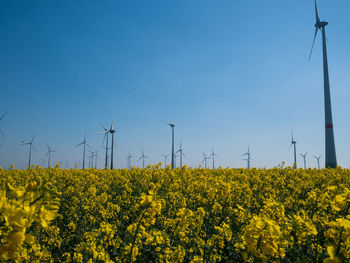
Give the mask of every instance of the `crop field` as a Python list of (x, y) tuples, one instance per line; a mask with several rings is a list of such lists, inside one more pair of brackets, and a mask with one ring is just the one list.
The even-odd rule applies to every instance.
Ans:
[(46, 169), (35, 167), (25, 170), (0, 170), (1, 206), (1, 236), (0, 253), (1, 261), (32, 262), (346, 262), (350, 257), (350, 170), (338, 168), (334, 169), (296, 169), (279, 167), (272, 169), (197, 169), (185, 168), (170, 170), (157, 165), (142, 169), (137, 168), (117, 170), (75, 169), (67, 170), (56, 168)]

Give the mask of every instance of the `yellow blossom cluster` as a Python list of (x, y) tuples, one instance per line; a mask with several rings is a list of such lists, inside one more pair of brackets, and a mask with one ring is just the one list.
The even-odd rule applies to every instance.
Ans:
[(0, 261), (13, 260), (18, 262), (199, 262), (348, 262), (350, 255), (350, 170), (341, 168), (331, 169), (296, 169), (280, 167), (269, 169), (194, 169), (190, 168), (164, 169), (159, 164), (142, 169), (137, 168), (116, 170), (76, 169), (65, 170), (58, 167), (47, 169), (33, 167), (27, 170), (0, 170)]

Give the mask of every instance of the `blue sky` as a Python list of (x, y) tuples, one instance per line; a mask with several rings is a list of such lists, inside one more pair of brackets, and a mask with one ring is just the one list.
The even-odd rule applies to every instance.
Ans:
[[(35, 144), (38, 151), (33, 153), (34, 163), (41, 164), (47, 151), (46, 143), (58, 151), (53, 157), (54, 162), (69, 160), (73, 163), (81, 160), (81, 148), (74, 148), (86, 133), (89, 145), (100, 151), (99, 168), (103, 165), (101, 144), (103, 136), (95, 134), (101, 130), (99, 121), (108, 126), (116, 115), (116, 167), (127, 167), (125, 155), (130, 151), (135, 157), (133, 165), (142, 165), (137, 160), (143, 148), (151, 164), (163, 161), (162, 155), (170, 152), (170, 129), (162, 121), (176, 122), (175, 137), (177, 148), (181, 139), (186, 156), (184, 163), (190, 166), (198, 166), (202, 160), (202, 152), (209, 153), (213, 147), (218, 156), (215, 163), (224, 167), (242, 167), (246, 165), (241, 156), (250, 144), (253, 167), (273, 167), (284, 161), (290, 166), (293, 156), (289, 145), (293, 128), (299, 154), (309, 152), (308, 166), (315, 167), (317, 162), (311, 155), (324, 155), (324, 123), (322, 58), (320, 33), (317, 38), (312, 59), (308, 61), (314, 30), (315, 17), (313, 1), (298, 0), (294, 1), (269, 0), (265, 1), (226, 0), (214, 1), (201, 0), (173, 1), (144, 1), (0, 1), (0, 84), (1, 88), (0, 113), (9, 110), (0, 127), (6, 136), (0, 149), (0, 165), (6, 169), (12, 162), (18, 168), (25, 168), (28, 157), (28, 148), (18, 144), (23, 140), (29, 140), (36, 133)], [(350, 167), (350, 123), (348, 119), (350, 91), (350, 51), (349, 18), (350, 2), (346, 0), (318, 0), (320, 18), (327, 20), (328, 52), (335, 138), (338, 164), (344, 167)]]

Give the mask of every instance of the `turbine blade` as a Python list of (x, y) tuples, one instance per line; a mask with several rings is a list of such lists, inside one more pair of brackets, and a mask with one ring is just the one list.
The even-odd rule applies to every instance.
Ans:
[(97, 135), (106, 134), (110, 131), (103, 131), (101, 132), (96, 133)]
[(5, 138), (5, 136), (2, 130), (0, 128), (0, 132), (3, 138)]
[(34, 140), (36, 136), (35, 134), (32, 138), (31, 142), (29, 143), (33, 143)]
[(73, 147), (77, 147), (85, 143), (83, 142), (79, 144), (78, 144), (75, 146)]
[(9, 111), (5, 111), (5, 112), (0, 118), (0, 122), (2, 120), (7, 113)]
[(309, 59), (310, 61), (313, 50), (315, 42), (316, 36), (317, 36), (318, 28), (316, 27), (314, 36), (311, 50), (309, 55)]
[(99, 122), (99, 123), (104, 130), (107, 131), (107, 130), (101, 122)]
[(320, 21), (320, 18), (319, 17), (317, 5), (316, 0), (315, 1), (315, 9), (316, 19), (316, 23), (317, 25)]
[(32, 148), (36, 151), (37, 151), (36, 147), (33, 145), (32, 144)]

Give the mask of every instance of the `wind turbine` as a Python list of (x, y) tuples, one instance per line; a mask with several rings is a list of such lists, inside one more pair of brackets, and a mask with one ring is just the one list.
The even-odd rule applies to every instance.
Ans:
[(179, 154), (180, 160), (180, 168), (182, 168), (182, 164), (183, 156), (185, 156), (185, 154), (183, 152), (182, 146), (182, 142), (180, 142), (179, 150), (175, 153), (181, 153)]
[(171, 127), (172, 135), (172, 145), (171, 160), (171, 167), (173, 170), (175, 161), (174, 144), (174, 130), (175, 124), (166, 122), (164, 123), (168, 125)]
[[(2, 113), (4, 114), (0, 117), (0, 121), (2, 121), (2, 120), (7, 113), (7, 111), (4, 112), (6, 113)], [(5, 138), (5, 136), (2, 130), (0, 128), (0, 132), (3, 138)]]
[(203, 153), (204, 159), (203, 157), (202, 163), (202, 165), (204, 161), (205, 165), (205, 168), (207, 168), (207, 160), (212, 158), (206, 156), (204, 152)]
[(86, 139), (86, 135), (84, 135), (84, 138), (83, 142), (82, 142), (74, 147), (77, 147), (81, 145), (83, 145), (83, 169), (85, 169), (85, 160), (86, 146), (88, 146)]
[(216, 154), (215, 155), (213, 148), (212, 149), (211, 157), (213, 161), (212, 164), (212, 169), (215, 169), (215, 156), (219, 156)]
[(100, 124), (104, 130), (104, 131), (97, 133), (98, 134), (104, 134), (104, 140), (106, 140), (106, 144), (105, 149), (106, 150), (105, 155), (105, 169), (109, 168), (108, 167), (108, 135), (110, 131), (111, 130), (109, 130), (106, 128), (100, 123)]
[(172, 154), (170, 153), (166, 155), (163, 154), (162, 156), (164, 157), (165, 161), (164, 168), (168, 167), (167, 166), (167, 157)]
[(319, 157), (313, 156), (317, 161), (318, 167), (319, 170), (320, 168), (320, 162), (319, 162), (321, 157), (323, 156), (321, 154)]
[(113, 118), (111, 126), (109, 130), (109, 134), (110, 132), (112, 136), (111, 149), (111, 158), (110, 169), (113, 169), (113, 161), (114, 145), (114, 136), (115, 132), (114, 125), (114, 118)]
[(93, 164), (94, 153), (92, 151), (88, 150), (88, 151), (90, 154), (90, 156), (88, 156), (88, 167), (89, 169), (92, 168), (93, 165), (90, 164)]
[(33, 144), (34, 138), (35, 140), (35, 135), (33, 136), (31, 141), (26, 143), (23, 140), (21, 144), (22, 145), (29, 145), (29, 156), (28, 167), (32, 166), (31, 165), (31, 156), (32, 148), (36, 151), (37, 151)]
[(129, 151), (128, 155), (125, 155), (127, 159), (128, 167), (128, 169), (131, 169), (132, 165), (131, 167), (131, 160), (133, 157), (130, 153)]
[(247, 161), (247, 168), (250, 169), (250, 163), (251, 157), (250, 148), (250, 144), (248, 147), (247, 153), (243, 154), (242, 156), (243, 156), (247, 155), (247, 159), (243, 159)]
[(327, 52), (326, 41), (327, 41), (325, 28), (328, 24), (328, 22), (320, 20), (318, 12), (316, 0), (315, 1), (315, 6), (316, 20), (315, 27), (316, 27), (312, 46), (309, 57), (309, 61), (310, 60), (315, 42), (318, 30), (320, 30), (322, 34), (323, 58), (324, 85), (324, 95), (325, 117), (325, 167), (335, 168), (337, 165), (334, 137), (333, 125), (331, 104), (329, 79), (328, 66)]
[(304, 160), (304, 169), (306, 169), (306, 159), (307, 151), (304, 155), (302, 154), (299, 155), (302, 156)]
[(150, 157), (147, 157), (149, 156), (144, 155), (144, 152), (142, 148), (142, 154), (140, 158), (138, 159), (141, 160), (142, 158), (143, 162), (143, 169), (145, 165), (145, 159)]
[(291, 148), (293, 144), (294, 148), (294, 162), (293, 167), (296, 168), (297, 168), (297, 164), (296, 151), (296, 143), (298, 142), (294, 141), (293, 132), (292, 130), (292, 138), (290, 146)]
[(99, 159), (98, 156), (98, 150), (96, 150), (95, 153), (95, 169), (97, 169), (97, 160)]
[[(89, 168), (96, 168), (97, 168), (97, 158), (98, 150), (94, 151), (88, 150), (89, 151), (91, 155), (89, 157)], [(95, 165), (95, 167), (94, 167), (94, 163)], [(95, 159), (95, 163), (94, 162)]]
[(48, 155), (48, 169), (50, 167), (51, 153), (58, 152), (56, 150), (52, 149), (51, 149), (49, 145), (47, 145), (48, 151), (46, 155), (47, 157)]

